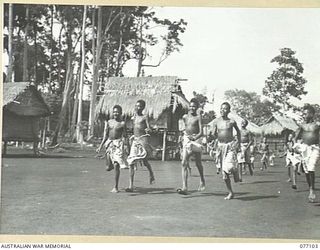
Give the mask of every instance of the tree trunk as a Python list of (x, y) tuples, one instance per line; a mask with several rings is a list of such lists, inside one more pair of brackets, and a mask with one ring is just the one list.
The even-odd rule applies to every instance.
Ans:
[[(58, 79), (59, 89), (59, 93), (63, 92), (62, 91), (61, 76), (61, 62), (60, 58), (61, 56), (60, 52), (59, 52), (58, 65)], [(59, 47), (59, 51), (61, 51), (62, 51), (62, 46), (61, 41), (62, 35), (63, 25), (60, 30), (59, 37), (59, 43), (58, 41)]]
[(50, 54), (49, 71), (49, 78), (48, 82), (51, 87), (52, 76), (52, 72), (53, 56), (53, 17), (54, 7), (52, 4), (50, 7), (51, 11), (51, 15), (50, 32)]
[(98, 8), (98, 18), (97, 39), (97, 47), (95, 51), (92, 53), (96, 53), (95, 58), (95, 62), (93, 66), (93, 79), (92, 86), (90, 103), (89, 120), (89, 129), (88, 138), (92, 137), (94, 133), (94, 128), (95, 108), (96, 97), (98, 85), (100, 60), (101, 51), (102, 43), (101, 34), (102, 36), (102, 8), (100, 5)]
[(142, 35), (143, 21), (143, 17), (141, 17), (140, 22), (140, 37), (139, 52), (138, 65), (137, 76), (138, 78), (141, 74), (142, 66), (143, 58), (142, 41)]
[[(76, 134), (75, 134), (77, 119), (78, 104), (79, 88), (79, 84), (76, 84), (75, 86), (76, 90), (75, 88), (74, 100), (73, 111), (71, 124), (70, 133), (72, 137), (72, 141), (74, 141), (76, 138)], [(79, 74), (77, 74), (76, 82), (79, 82)]]
[(35, 66), (34, 73), (34, 82), (36, 86), (38, 85), (37, 76), (38, 67), (37, 64), (37, 25), (35, 21), (34, 26), (34, 50), (35, 56), (34, 61), (35, 59), (35, 63), (34, 68)]
[(67, 64), (66, 62), (67, 68), (66, 72), (65, 83), (63, 93), (63, 97), (60, 114), (58, 123), (55, 129), (54, 135), (51, 144), (52, 146), (57, 144), (58, 142), (58, 137), (67, 113), (71, 87), (72, 71), (73, 71), (72, 62), (72, 46), (71, 29), (70, 24), (68, 24), (67, 37), (67, 46), (68, 44), (67, 52)]
[(122, 48), (123, 34), (122, 30), (120, 30), (120, 34), (119, 45), (117, 54), (116, 65), (115, 76), (119, 76), (120, 68), (120, 60), (122, 52)]
[(82, 147), (83, 141), (83, 137), (82, 130), (80, 126), (80, 125), (82, 121), (82, 108), (83, 88), (84, 75), (85, 57), (86, 53), (85, 48), (85, 36), (86, 20), (87, 6), (85, 5), (84, 7), (83, 18), (82, 33), (81, 50), (82, 55), (81, 64), (80, 78), (79, 89), (79, 99), (78, 104), (79, 102), (78, 113), (77, 132), (77, 142), (81, 144)]
[(24, 47), (23, 64), (23, 81), (28, 81), (28, 40), (29, 22), (29, 7), (28, 5), (24, 5), (26, 6), (26, 23), (25, 32)]
[(13, 41), (13, 21), (13, 6), (10, 2), (9, 7), (9, 29), (8, 46), (8, 52), (9, 62), (7, 76), (6, 80), (7, 82), (11, 82), (12, 81), (13, 63), (13, 53), (12, 49)]

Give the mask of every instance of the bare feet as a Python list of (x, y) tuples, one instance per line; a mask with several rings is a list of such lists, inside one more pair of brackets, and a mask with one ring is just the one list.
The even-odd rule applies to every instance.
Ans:
[(228, 196), (227, 196), (223, 199), (228, 200), (229, 200), (234, 198), (234, 194), (233, 193), (229, 193)]
[(110, 171), (114, 169), (114, 166), (112, 165), (110, 165), (106, 167), (106, 171)]
[(310, 192), (308, 199), (310, 203), (314, 203), (315, 201), (316, 196), (315, 195), (313, 192)]
[(204, 183), (200, 183), (199, 188), (198, 186), (198, 191), (204, 191), (205, 189), (205, 184)]
[(153, 175), (151, 177), (150, 175), (149, 184), (151, 185), (155, 183), (155, 179)]
[(131, 187), (132, 188), (129, 187), (125, 189), (125, 192), (133, 192), (133, 188)]
[(179, 188), (176, 190), (178, 194), (183, 195), (188, 195), (187, 189), (183, 189)]
[(119, 193), (119, 190), (116, 188), (114, 188), (109, 192), (114, 193)]

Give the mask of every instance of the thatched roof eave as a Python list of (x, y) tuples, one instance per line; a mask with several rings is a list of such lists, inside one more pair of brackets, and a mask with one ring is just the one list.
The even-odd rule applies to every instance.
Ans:
[(159, 77), (113, 77), (109, 78), (105, 86), (105, 93), (99, 101), (96, 108), (96, 118), (100, 115), (109, 116), (112, 112), (113, 105), (121, 105), (124, 115), (131, 116), (135, 113), (135, 105), (137, 101), (141, 99), (146, 102), (146, 106), (144, 113), (156, 119), (166, 110), (170, 110), (174, 113), (179, 105), (181, 105), (183, 109), (187, 109), (189, 105), (188, 101), (185, 97), (181, 90), (178, 90), (177, 77), (169, 76), (163, 76)]

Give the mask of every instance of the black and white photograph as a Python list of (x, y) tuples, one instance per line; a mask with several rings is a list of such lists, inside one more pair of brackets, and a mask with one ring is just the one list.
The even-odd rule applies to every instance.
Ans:
[(224, 241), (289, 240), (300, 242), (304, 240), (320, 241), (320, 4), (314, 8), (294, 6), (282, 7), (265, 6), (261, 8), (253, 6), (189, 6), (173, 5), (113, 4), (95, 2), (67, 4), (48, 2), (34, 4), (26, 3), (2, 3), (2, 131), (0, 235), (71, 236), (108, 236), (122, 241), (129, 237), (133, 241), (144, 241), (142, 237), (183, 241), (203, 239)]

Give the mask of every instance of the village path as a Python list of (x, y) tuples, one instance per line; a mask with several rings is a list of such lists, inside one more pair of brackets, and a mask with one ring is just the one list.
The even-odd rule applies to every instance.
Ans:
[[(156, 184), (148, 185), (148, 174), (145, 168), (139, 167), (136, 176), (136, 192), (127, 194), (124, 190), (128, 183), (128, 170), (121, 171), (120, 184), (121, 192), (117, 194), (110, 193), (114, 179), (114, 173), (104, 171), (104, 161), (96, 159), (92, 151), (60, 154), (59, 157), (33, 158), (24, 156), (3, 158), (2, 166), (1, 234), (66, 235), (136, 236), (213, 237), (293, 239), (320, 239), (320, 203), (307, 203), (307, 186), (304, 176), (298, 176), (298, 190), (293, 190), (287, 180), (286, 168), (282, 167), (283, 159), (276, 159), (276, 166), (262, 172), (258, 168), (260, 163), (256, 164), (254, 176), (245, 175), (243, 184), (233, 184), (236, 195), (235, 200), (225, 201), (226, 188), (220, 174), (218, 176), (212, 161), (203, 161), (207, 188), (203, 193), (196, 192), (199, 180), (198, 174), (192, 161), (192, 176), (190, 182), (190, 195), (182, 196), (174, 192), (181, 184), (181, 174), (180, 163), (176, 161), (151, 161), (156, 177)], [(319, 171), (315, 182), (320, 185)], [(320, 198), (319, 188), (317, 189), (318, 202)], [(82, 154), (83, 158), (70, 156), (78, 156)]]

